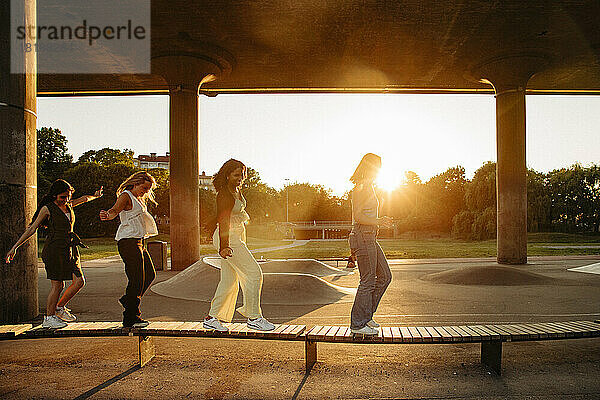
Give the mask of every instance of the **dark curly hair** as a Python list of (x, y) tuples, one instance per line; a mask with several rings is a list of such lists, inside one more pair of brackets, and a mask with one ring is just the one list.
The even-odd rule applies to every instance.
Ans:
[(247, 169), (245, 165), (240, 161), (234, 159), (230, 159), (224, 163), (217, 173), (213, 177), (213, 185), (218, 193), (219, 193), (225, 189), (227, 189), (227, 179), (230, 174), (236, 169), (241, 168), (242, 170), (243, 178), (245, 179), (247, 175)]

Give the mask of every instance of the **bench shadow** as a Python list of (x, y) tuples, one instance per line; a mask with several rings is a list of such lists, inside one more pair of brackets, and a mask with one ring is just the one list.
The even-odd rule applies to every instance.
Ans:
[(299, 385), (291, 399), (292, 400), (296, 400), (306, 382), (310, 374), (310, 370), (308, 371), (306, 371)]
[(139, 365), (135, 365), (127, 370), (109, 379), (75, 398), (74, 400), (86, 399), (97, 393), (101, 390), (106, 388), (116, 382), (122, 379), (141, 368)]

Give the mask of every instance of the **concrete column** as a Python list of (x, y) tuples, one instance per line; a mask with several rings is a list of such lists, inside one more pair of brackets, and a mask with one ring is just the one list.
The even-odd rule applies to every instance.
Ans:
[(526, 144), (525, 89), (530, 78), (548, 64), (548, 56), (530, 53), (504, 55), (490, 59), (474, 68), (481, 80), (493, 85), (496, 93), (496, 128), (497, 150), (496, 180), (497, 198), (497, 262), (503, 264), (527, 264), (527, 187)]
[[(2, 258), (0, 262), (0, 323), (13, 323), (32, 319), (38, 315), (37, 256), (37, 240), (35, 236), (21, 246), (11, 264), (5, 265), (4, 260), (6, 253), (24, 231), (30, 222), (37, 206), (36, 101), (36, 52), (18, 52), (18, 56), (23, 57), (23, 67), (22, 73), (11, 74), (11, 62), (10, 43), (4, 39), (0, 44), (0, 211), (0, 250)], [(0, 2), (0, 38), (10, 38), (10, 1)], [(36, 0), (24, 0), (24, 24), (30, 25), (35, 24)]]
[(527, 264), (527, 187), (525, 109), (525, 90), (523, 86), (514, 88), (504, 88), (496, 93), (497, 161), (496, 167), (497, 203), (497, 262), (504, 264)]
[(161, 75), (168, 83), (170, 99), (170, 179), (170, 218), (171, 264), (172, 270), (183, 270), (200, 259), (199, 179), (198, 88), (204, 83), (215, 79), (229, 69), (222, 67), (225, 63), (221, 60), (199, 55), (156, 55), (152, 60), (152, 73)]

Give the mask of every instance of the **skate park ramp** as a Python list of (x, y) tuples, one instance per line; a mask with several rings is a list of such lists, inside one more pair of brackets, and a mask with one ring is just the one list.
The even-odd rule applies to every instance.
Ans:
[[(315, 305), (352, 302), (357, 289), (334, 285), (318, 276), (305, 273), (283, 272), (264, 272), (261, 299), (261, 304), (280, 305)], [(150, 289), (155, 293), (167, 297), (188, 300), (210, 302), (214, 294), (220, 279), (220, 270), (200, 260), (199, 261), (167, 280), (153, 285)], [(238, 304), (242, 304), (242, 294), (241, 289), (238, 295)]]
[[(320, 261), (313, 259), (277, 259), (273, 260), (258, 260), (264, 273), (300, 273), (313, 275), (318, 277), (335, 276), (343, 276), (351, 274), (355, 271), (352, 270), (348, 271), (343, 271), (328, 265)], [(203, 261), (207, 264), (219, 269), (221, 268), (221, 262), (224, 260), (220, 257), (204, 257)]]
[(440, 284), (467, 285), (489, 285), (510, 286), (543, 285), (553, 285), (563, 281), (561, 280), (513, 267), (494, 264), (486, 266), (473, 266), (457, 268), (425, 275), (419, 279)]

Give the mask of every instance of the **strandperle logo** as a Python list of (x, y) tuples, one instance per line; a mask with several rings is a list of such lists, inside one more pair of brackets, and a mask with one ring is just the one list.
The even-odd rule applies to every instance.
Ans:
[(37, 26), (33, 25), (25, 26), (17, 26), (17, 31), (16, 38), (20, 40), (31, 39), (37, 39), (38, 44), (44, 40), (72, 40), (77, 39), (82, 40), (86, 40), (90, 46), (96, 41), (101, 38), (108, 40), (119, 40), (124, 39), (131, 40), (133, 39), (142, 40), (146, 38), (146, 28), (141, 25), (133, 26), (132, 20), (128, 19), (126, 25), (108, 26), (101, 27), (93, 25), (88, 25), (85, 19), (81, 25), (74, 27), (66, 25), (58, 26)]
[(150, 73), (150, 0), (140, 0), (118, 1), (114, 0), (92, 1), (70, 0), (38, 0), (36, 14), (25, 12), (23, 0), (11, 0), (11, 73), (33, 72), (25, 70), (32, 68), (32, 56), (36, 56), (38, 73), (59, 74), (127, 74)]

